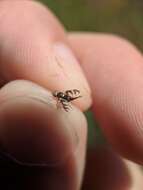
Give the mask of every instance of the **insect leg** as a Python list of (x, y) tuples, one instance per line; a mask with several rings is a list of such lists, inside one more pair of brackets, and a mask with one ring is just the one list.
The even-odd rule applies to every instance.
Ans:
[(64, 110), (68, 112), (70, 106), (69, 105), (67, 101), (68, 100), (63, 99), (60, 99), (60, 101), (64, 109)]

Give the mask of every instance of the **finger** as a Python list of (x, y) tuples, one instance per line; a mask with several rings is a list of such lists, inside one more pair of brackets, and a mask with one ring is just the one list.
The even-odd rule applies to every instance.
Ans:
[(1, 22), (0, 43), (0, 83), (1, 85), (9, 81), (17, 79), (24, 79), (33, 81), (51, 90), (60, 90), (62, 91), (70, 89), (79, 89), (83, 97), (76, 100), (75, 103), (83, 110), (87, 109), (91, 103), (90, 92), (89, 87), (77, 60), (73, 54), (69, 47), (63, 27), (61, 25), (48, 9), (47, 9), (39, 3), (34, 1), (18, 1), (15, 0), (11, 1), (0, 1), (0, 18)]
[(87, 156), (87, 162), (85, 172), (85, 176), (83, 184), (83, 190), (92, 189), (105, 190), (142, 190), (143, 186), (142, 181), (143, 177), (142, 172), (139, 166), (138, 165), (131, 162), (123, 159), (110, 148), (108, 147), (100, 146), (93, 149), (89, 149)]
[(142, 105), (143, 97), (143, 58), (140, 52), (132, 45), (128, 42), (124, 40), (114, 36), (110, 35), (98, 34), (94, 35), (79, 35), (81, 34), (71, 36), (71, 43), (74, 49), (82, 63), (83, 68), (89, 81), (93, 94), (93, 108), (95, 115), (108, 139), (114, 146), (122, 155), (139, 163), (143, 164), (143, 113), (143, 103)]
[[(11, 178), (15, 174), (14, 185), (17, 184), (16, 174), (20, 173), (21, 180), (25, 183), (26, 179), (30, 182), (31, 186), (35, 187), (35, 183), (39, 190), (40, 189), (58, 189), (59, 186), (63, 190), (65, 189), (74, 190), (79, 188), (81, 182), (84, 164), (84, 159), (86, 140), (86, 121), (84, 115), (77, 109), (72, 106), (72, 109), (68, 113), (61, 109), (56, 109), (56, 104), (50, 92), (43, 88), (31, 82), (25, 81), (14, 81), (4, 86), (0, 91), (0, 159), (2, 155), (8, 159), (12, 160), (21, 166), (14, 173), (14, 174), (2, 172), (0, 175)], [(43, 169), (37, 169), (37, 167), (43, 167)], [(23, 167), (29, 168), (25, 171)], [(23, 170), (25, 174), (24, 176), (22, 172)], [(24, 184), (28, 185), (28, 183)]]

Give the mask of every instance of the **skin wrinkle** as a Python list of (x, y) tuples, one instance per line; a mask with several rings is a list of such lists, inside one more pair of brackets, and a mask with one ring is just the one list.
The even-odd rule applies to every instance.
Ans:
[(93, 93), (93, 110), (97, 119), (101, 126), (109, 142), (114, 146), (115, 150), (119, 151), (122, 155), (129, 159), (138, 163), (142, 163), (142, 133), (140, 127), (142, 128), (142, 103), (143, 72), (143, 58), (141, 52), (138, 51), (136, 47), (126, 40), (115, 36), (109, 35), (95, 34), (91, 35), (87, 34), (82, 34), (72, 35), (71, 33), (70, 39), (72, 47), (81, 60), (81, 64), (85, 72), (89, 82), (91, 88)]
[[(63, 60), (59, 59), (60, 58), (55, 55), (55, 62), (60, 70), (61, 70), (61, 73), (63, 73), (67, 79), (70, 79), (66, 72), (65, 71), (63, 66), (62, 65), (62, 61)], [(60, 74), (59, 75), (60, 77)]]
[[(119, 92), (118, 96), (115, 97), (113, 101), (113, 105), (114, 103), (116, 108), (116, 105), (119, 109), (120, 107), (120, 114), (121, 112), (124, 116), (124, 112), (125, 113), (127, 117), (126, 118), (127, 123), (131, 123), (131, 130), (133, 130), (133, 133), (137, 135), (140, 139), (142, 142), (143, 133), (142, 120), (143, 120), (142, 116), (141, 109), (139, 109), (140, 105), (137, 105), (136, 99), (135, 101), (134, 99), (134, 95), (131, 99), (132, 94), (131, 90), (130, 93), (129, 93), (126, 88), (123, 92), (123, 87), (121, 91), (120, 89)], [(128, 105), (125, 103), (128, 102)], [(120, 97), (120, 102), (119, 100)], [(142, 102), (141, 100), (140, 102)], [(131, 98), (128, 98), (129, 97)], [(119, 105), (121, 106), (118, 106)]]
[[(70, 77), (71, 78), (68, 71), (68, 74), (66, 70), (65, 71), (66, 68), (63, 63), (66, 61), (64, 59), (66, 58), (62, 57), (64, 55), (60, 56), (58, 53), (58, 55), (54, 54), (54, 59), (53, 63), (57, 65), (58, 66), (57, 69), (58, 67), (60, 71), (57, 73), (59, 73), (59, 77), (60, 76), (64, 75), (66, 78), (66, 79), (70, 81)], [(57, 48), (57, 43), (56, 46)], [(67, 62), (66, 64), (68, 64)], [(62, 77), (61, 78), (62, 80)]]
[[(113, 105), (116, 107), (120, 108), (120, 112), (123, 113), (127, 113), (127, 119), (129, 119), (130, 123), (135, 123), (135, 125), (139, 126), (135, 128), (133, 126), (133, 130), (143, 125), (140, 123), (142, 120), (142, 118), (140, 116), (142, 115), (140, 109), (139, 110), (140, 104), (138, 104), (138, 101), (137, 103), (134, 96), (134, 92), (131, 91), (131, 89), (124, 88), (124, 91), (123, 88), (124, 87), (120, 88), (119, 88), (117, 92), (116, 90), (116, 98), (114, 95)], [(128, 102), (128, 105), (125, 103)], [(142, 101), (143, 100), (139, 101), (142, 102)], [(133, 131), (136, 132), (136, 131), (137, 130)]]

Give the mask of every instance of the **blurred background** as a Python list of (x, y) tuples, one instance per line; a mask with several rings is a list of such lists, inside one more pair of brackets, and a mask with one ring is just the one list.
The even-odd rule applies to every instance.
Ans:
[[(63, 24), (67, 30), (75, 30), (90, 31), (112, 33), (117, 34), (126, 38), (131, 41), (141, 50), (143, 50), (143, 0), (38, 0), (48, 6), (57, 16)], [(91, 112), (87, 112), (86, 115), (88, 119), (89, 127), (89, 145), (93, 145), (94, 135), (96, 135), (96, 140), (102, 143), (104, 139), (101, 133), (100, 129), (97, 124), (97, 122), (94, 122)], [(92, 132), (95, 130), (95, 124), (96, 126), (96, 133)]]
[(48, 6), (54, 12), (64, 25), (67, 30), (79, 30), (90, 31), (103, 32), (114, 33), (125, 37), (130, 40), (140, 48), (143, 50), (143, 0), (39, 0)]

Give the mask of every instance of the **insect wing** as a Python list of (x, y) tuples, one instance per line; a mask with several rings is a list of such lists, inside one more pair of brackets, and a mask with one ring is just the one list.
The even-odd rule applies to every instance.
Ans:
[(65, 94), (69, 96), (74, 97), (78, 96), (80, 93), (80, 91), (76, 89), (71, 89), (73, 90), (69, 90), (65, 91)]

